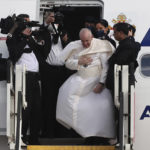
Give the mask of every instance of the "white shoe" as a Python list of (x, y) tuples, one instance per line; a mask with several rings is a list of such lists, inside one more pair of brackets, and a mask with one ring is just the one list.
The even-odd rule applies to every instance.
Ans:
[(21, 146), (25, 147), (26, 146), (27, 146), (22, 140), (21, 138)]

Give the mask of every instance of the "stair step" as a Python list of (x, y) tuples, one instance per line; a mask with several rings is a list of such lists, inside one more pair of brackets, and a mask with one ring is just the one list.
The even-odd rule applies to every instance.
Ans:
[(40, 140), (40, 144), (43, 145), (85, 145), (83, 144), (84, 142), (84, 138), (55, 138), (51, 139), (47, 138), (41, 138)]
[(85, 145), (79, 146), (74, 145), (70, 146), (72, 145), (66, 146), (68, 145), (62, 146), (64, 145), (58, 146), (54, 146), (56, 145), (50, 146), (32, 146), (28, 145), (27, 148), (27, 150), (115, 150), (115, 146), (89, 146), (91, 145), (87, 146), (83, 146)]

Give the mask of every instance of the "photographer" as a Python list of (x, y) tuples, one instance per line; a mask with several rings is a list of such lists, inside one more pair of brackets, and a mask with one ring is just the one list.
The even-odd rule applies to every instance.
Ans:
[[(26, 14), (21, 14), (19, 15), (18, 15), (16, 21), (10, 31), (8, 35), (6, 43), (8, 48), (10, 58), (14, 65), (26, 65), (26, 71), (27, 69), (26, 76), (26, 94), (27, 108), (23, 109), (22, 112), (22, 135), (23, 135), (22, 139), (24, 143), (33, 145), (34, 144), (39, 144), (38, 137), (39, 137), (41, 112), (41, 107), (40, 109), (41, 101), (40, 95), (39, 74), (39, 64), (38, 60), (39, 56), (38, 50), (39, 46), (38, 45), (32, 37), (32, 32), (30, 27), (26, 26), (26, 22), (28, 23), (30, 20), (28, 15)], [(28, 128), (30, 132), (29, 135), (29, 141), (27, 138), (27, 132)]]
[(51, 138), (60, 137), (60, 133), (58, 131), (59, 126), (56, 120), (56, 104), (58, 92), (59, 88), (66, 78), (66, 72), (67, 74), (65, 67), (61, 64), (60, 60), (59, 55), (63, 49), (63, 47), (67, 42), (65, 41), (64, 45), (62, 45), (61, 37), (63, 38), (66, 34), (67, 33), (62, 33), (63, 17), (64, 16), (60, 13), (55, 13), (53, 11), (47, 12), (46, 11), (44, 18), (44, 25), (49, 31), (51, 36), (51, 40), (46, 40), (45, 45), (46, 45), (51, 42), (51, 48), (48, 50), (50, 51), (46, 60), (47, 63), (45, 65), (42, 69), (41, 77), (42, 85), (42, 108), (43, 112), (42, 121), (43, 125), (42, 126), (42, 136), (44, 137)]

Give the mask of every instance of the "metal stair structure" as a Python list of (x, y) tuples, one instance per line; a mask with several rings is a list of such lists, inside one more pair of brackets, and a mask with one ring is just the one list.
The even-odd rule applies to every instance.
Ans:
[[(28, 150), (134, 150), (134, 95), (134, 79), (134, 72), (129, 70), (128, 66), (115, 66), (115, 86), (114, 101), (116, 106), (119, 111), (119, 139), (118, 144), (113, 146), (109, 145), (85, 145), (85, 143), (84, 138), (61, 138), (47, 139), (41, 138), (39, 139), (40, 143), (40, 145), (27, 145), (27, 147), (22, 147), (21, 140), (21, 128), (22, 120), (21, 109), (26, 107), (25, 94), (25, 67), (23, 68), (20, 66), (16, 66), (16, 74), (15, 91), (13, 91), (13, 93), (15, 92), (15, 104), (10, 106), (11, 103), (6, 107), (10, 109), (8, 109), (8, 125), (7, 131), (8, 141), (10, 149), (21, 150), (23, 149)], [(12, 81), (11, 77), (10, 79), (9, 77), (8, 84), (8, 97), (7, 101), (11, 102)], [(9, 125), (9, 121), (11, 121), (11, 125)], [(13, 72), (11, 71), (11, 69), (9, 73)], [(11, 114), (13, 113), (14, 115)]]

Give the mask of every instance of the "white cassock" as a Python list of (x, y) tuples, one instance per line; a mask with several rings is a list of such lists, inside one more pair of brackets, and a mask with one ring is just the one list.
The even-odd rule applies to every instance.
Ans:
[[(112, 48), (108, 41), (93, 38), (92, 43), (91, 41), (91, 45), (88, 49), (83, 48), (82, 44), (80, 40), (79, 41), (71, 42), (69, 48), (73, 47), (72, 48), (65, 58), (67, 58), (66, 62), (66, 66), (71, 69), (78, 71), (68, 78), (60, 88), (59, 91), (57, 103), (56, 116), (57, 121), (66, 127), (74, 129), (75, 131), (83, 137), (97, 136), (101, 137), (114, 138), (115, 136), (114, 108), (113, 101), (109, 90), (105, 88), (102, 92), (97, 94), (93, 92), (94, 87), (100, 82), (104, 82), (106, 77), (107, 67), (107, 60), (111, 53), (112, 55)], [(87, 55), (93, 58), (92, 64), (86, 67), (78, 65), (78, 58), (83, 55)]]

